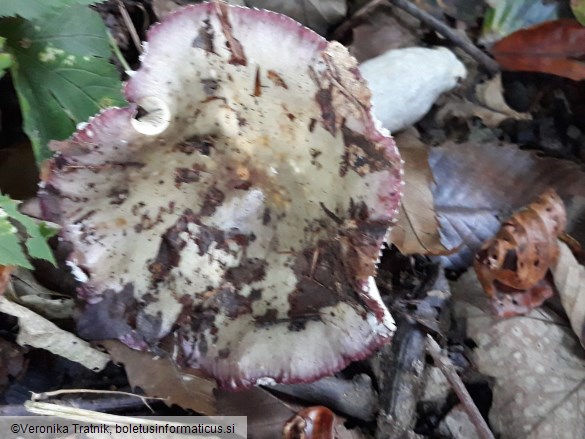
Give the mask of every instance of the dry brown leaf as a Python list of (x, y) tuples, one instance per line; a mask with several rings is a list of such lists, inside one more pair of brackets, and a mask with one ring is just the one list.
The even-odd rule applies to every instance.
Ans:
[(578, 262), (569, 248), (566, 244), (559, 242), (560, 252), (560, 256), (557, 263), (552, 269), (555, 285), (559, 293), (563, 307), (569, 318), (573, 330), (580, 340), (581, 345), (585, 347), (585, 267)]
[(405, 184), (398, 221), (391, 231), (391, 242), (404, 254), (412, 254), (416, 253), (437, 255), (448, 252), (441, 242), (439, 231), (439, 225), (434, 208), (431, 186), (433, 182), (432, 172), (428, 163), (428, 149), (410, 130), (396, 135), (396, 141), (400, 148), (400, 152), (404, 162), (404, 178)]
[(550, 187), (554, 188), (565, 203), (568, 220), (567, 231), (580, 239), (579, 230), (583, 231), (577, 221), (585, 211), (585, 175), (575, 163), (551, 158), (542, 158), (532, 152), (524, 151), (513, 145), (489, 143), (475, 143), (457, 144), (449, 142), (437, 148), (431, 148), (429, 160), (436, 184), (433, 188), (435, 207), (441, 227), (442, 242), (449, 248), (461, 247), (457, 253), (443, 257), (446, 267), (453, 269), (464, 269), (471, 265), (475, 253), (486, 239), (493, 237), (504, 219)]
[(522, 301), (522, 309), (513, 309), (497, 308), (499, 314), (507, 317), (518, 314), (523, 314), (540, 305), (555, 292), (552, 288), (547, 288), (547, 282), (542, 283), (551, 266), (556, 265), (559, 253), (557, 237), (564, 232), (566, 221), (566, 213), (562, 201), (553, 189), (549, 189), (530, 204), (517, 212), (504, 222), (495, 237), (485, 242), (476, 255), (474, 265), (478, 278), (485, 291), (492, 300), (500, 301), (500, 296), (517, 297), (521, 300), (511, 301), (512, 305)]
[(584, 54), (585, 29), (577, 20), (565, 18), (546, 22), (535, 26), (517, 31), (501, 40), (492, 47), (491, 51), (495, 58), (502, 68), (508, 70), (546, 73), (564, 77), (577, 81), (585, 80), (585, 65), (581, 60)]
[[(190, 409), (201, 414), (211, 416), (217, 414), (214, 392), (216, 386), (214, 380), (179, 370), (170, 358), (156, 357), (149, 353), (133, 350), (117, 341), (107, 340), (98, 343), (105, 347), (115, 362), (124, 364), (129, 382), (133, 388), (140, 387), (147, 396), (165, 398), (165, 403), (169, 406), (175, 404), (185, 409)], [(196, 374), (196, 370), (188, 370)]]
[(547, 308), (538, 309), (525, 316), (503, 319), (490, 315), (490, 304), (473, 272), (466, 272), (452, 287), (455, 302), (456, 318), (462, 318), (467, 328), (467, 337), (473, 340), (477, 346), (474, 350), (474, 363), (479, 371), (494, 378), (493, 400), (489, 415), (491, 425), (501, 439), (575, 439), (585, 437), (585, 353), (565, 321)]

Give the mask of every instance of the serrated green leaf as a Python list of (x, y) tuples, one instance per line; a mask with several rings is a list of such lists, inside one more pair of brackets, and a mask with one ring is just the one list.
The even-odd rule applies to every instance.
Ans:
[(488, 3), (492, 6), (486, 13), (484, 21), (483, 34), (480, 40), (483, 44), (491, 44), (520, 29), (526, 28), (543, 22), (558, 19), (561, 15), (559, 9), (559, 3), (555, 1), (545, 0), (489, 0)]
[(585, 0), (571, 0), (571, 3), (570, 3), (572, 11), (578, 21), (583, 25), (585, 25)]
[(74, 5), (89, 5), (95, 3), (100, 3), (105, 0), (2, 0), (0, 3), (0, 17), (10, 17), (19, 16), (25, 19), (30, 20), (38, 19), (49, 14), (57, 12), (63, 8)]
[[(55, 265), (56, 262), (49, 246), (46, 241), (46, 230), (41, 230), (41, 228), (34, 219), (19, 212), (17, 208), (18, 203), (4, 195), (0, 195), (0, 209), (10, 218), (21, 224), (24, 228), (28, 236), (25, 244), (29, 255), (34, 258), (46, 260)], [(14, 263), (12, 265), (22, 265)]]
[[(16, 228), (9, 222), (6, 216), (0, 216), (0, 265), (16, 265), (31, 269), (32, 269), (32, 266), (28, 260), (21, 246), (16, 232)], [(5, 214), (0, 208), (0, 215), (5, 215)]]
[(83, 122), (104, 108), (115, 105), (125, 105), (121, 90), (121, 81), (115, 68), (107, 60), (111, 54), (105, 26), (97, 13), (84, 6), (72, 6), (38, 23), (12, 18), (0, 20), (0, 28), (7, 38), (7, 50), (14, 56), (11, 71), (24, 119), (24, 129), (31, 141), (38, 163), (52, 155), (47, 146), (49, 140), (61, 140), (70, 136), (79, 122)]

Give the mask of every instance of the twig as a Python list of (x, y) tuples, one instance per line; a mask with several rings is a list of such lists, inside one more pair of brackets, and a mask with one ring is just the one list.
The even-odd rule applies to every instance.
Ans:
[(117, 5), (118, 3), (118, 8), (125, 24), (125, 25), (129, 32), (135, 46), (141, 55), (143, 50), (142, 48), (141, 41), (139, 37), (129, 14), (125, 6), (122, 1), (123, 0), (118, 0)]
[(441, 354), (441, 349), (439, 345), (431, 335), (427, 335), (427, 350), (433, 359), (436, 365), (445, 376), (451, 385), (475, 427), (478, 435), (482, 439), (495, 439), (493, 434), (481, 414), (449, 359)]
[(168, 398), (153, 397), (149, 397), (121, 391), (102, 390), (88, 389), (61, 389), (58, 390), (40, 393), (36, 393), (32, 392), (31, 399), (33, 401), (40, 401), (44, 399), (48, 399), (53, 396), (68, 394), (84, 393), (89, 394), (97, 394), (120, 395), (134, 397), (140, 399), (144, 405), (154, 412), (151, 406), (148, 404), (147, 399), (164, 400)]
[(126, 60), (121, 52), (119, 47), (115, 39), (109, 30), (108, 30), (107, 34), (110, 45), (116, 57), (126, 72), (130, 72), (133, 70), (132, 69)]
[(492, 75), (500, 71), (500, 67), (498, 63), (477, 47), (471, 42), (467, 36), (454, 30), (440, 20), (439, 20), (417, 6), (409, 0), (388, 0), (389, 3), (403, 10), (427, 25), (455, 44), (468, 54), (479, 63), (485, 67)]
[[(389, 3), (403, 10), (419, 20), (436, 31), (466, 52), (476, 61), (487, 69), (491, 74), (495, 74), (500, 71), (500, 67), (498, 63), (477, 47), (473, 43), (467, 36), (454, 30), (440, 20), (436, 18), (408, 0), (385, 0)], [(386, 1), (382, 0), (371, 0), (335, 29), (331, 35), (331, 39), (340, 39), (361, 19), (366, 16), (383, 3)]]

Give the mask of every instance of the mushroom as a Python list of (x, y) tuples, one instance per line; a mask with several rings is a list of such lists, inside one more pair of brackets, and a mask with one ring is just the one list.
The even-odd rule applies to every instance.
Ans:
[(77, 326), (85, 338), (118, 338), (133, 348), (146, 349), (169, 345), (178, 364), (203, 369), (226, 388), (244, 388), (255, 384), (307, 382), (340, 370), (353, 360), (364, 358), (391, 338), (395, 325), (379, 295), (373, 276), (387, 230), (397, 215), (401, 186), (401, 160), (390, 134), (380, 127), (371, 112), (370, 94), (355, 61), (341, 44), (329, 42), (286, 16), (214, 2), (186, 6), (149, 30), (141, 67), (124, 86), (129, 107), (107, 109), (80, 127), (69, 140), (51, 144), (57, 154), (46, 164), (40, 196), (45, 217), (62, 225), (61, 242), (71, 248), (68, 263), (79, 282), (78, 294), (87, 304)]

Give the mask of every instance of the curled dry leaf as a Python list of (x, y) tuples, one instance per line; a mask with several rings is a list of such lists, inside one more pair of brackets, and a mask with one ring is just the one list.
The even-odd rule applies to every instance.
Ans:
[(546, 307), (533, 310), (528, 315), (505, 319), (491, 315), (490, 303), (473, 272), (467, 272), (456, 282), (452, 284), (456, 318), (464, 320), (467, 330), (467, 336), (477, 344), (473, 354), (473, 361), (480, 372), (494, 378), (492, 406), (489, 413), (490, 425), (501, 439), (573, 439), (585, 437), (585, 352), (564, 319)]
[(259, 383), (310, 381), (332, 373), (389, 341), (395, 327), (373, 281), (380, 249), (399, 208), (401, 160), (392, 137), (378, 125), (371, 112), (370, 94), (354, 60), (340, 43), (330, 43), (291, 19), (275, 13), (231, 6), (218, 2), (187, 6), (150, 29), (141, 68), (133, 74), (124, 91), (131, 106), (106, 110), (77, 131), (70, 140), (54, 144), (57, 154), (49, 163), (40, 196), (44, 214), (62, 225), (61, 238), (73, 247), (68, 262), (80, 283), (79, 295), (88, 302), (82, 322), (85, 337), (118, 338), (134, 348), (147, 349), (171, 333), (178, 364), (205, 370), (227, 388), (243, 388)]
[(585, 347), (585, 267), (578, 262), (572, 252), (566, 244), (559, 242), (560, 254), (557, 264), (552, 267), (552, 271), (555, 285), (559, 293), (563, 307), (569, 318), (574, 332), (578, 336), (582, 346)]
[(576, 219), (583, 215), (585, 195), (585, 174), (574, 162), (540, 157), (534, 152), (520, 150), (517, 146), (492, 143), (472, 143), (458, 144), (449, 142), (431, 150), (429, 160), (436, 183), (433, 189), (436, 210), (441, 227), (442, 242), (449, 248), (459, 248), (455, 254), (442, 257), (446, 268), (460, 270), (472, 265), (474, 256), (485, 240), (490, 239), (497, 233), (503, 220), (549, 188), (554, 188), (564, 202), (567, 210), (567, 232), (578, 236), (579, 227)]
[(492, 53), (502, 68), (509, 70), (547, 73), (568, 78), (577, 81), (585, 80), (585, 63), (578, 59), (585, 55), (585, 27), (573, 19), (559, 19), (518, 31), (501, 40), (493, 46)]
[[(553, 189), (549, 189), (528, 206), (522, 209), (505, 221), (495, 237), (485, 243), (477, 253), (474, 264), (479, 281), (490, 298), (496, 301), (500, 300), (499, 295), (520, 297), (522, 304), (527, 306), (524, 312), (541, 305), (554, 291), (546, 287), (546, 283), (541, 283), (551, 267), (556, 265), (559, 253), (557, 238), (564, 230), (566, 223), (566, 214), (562, 200)], [(501, 313), (509, 314), (515, 311), (495, 308)]]
[(299, 412), (284, 425), (282, 439), (334, 439), (334, 427), (335, 415), (329, 408), (322, 406), (313, 406), (305, 409)]

